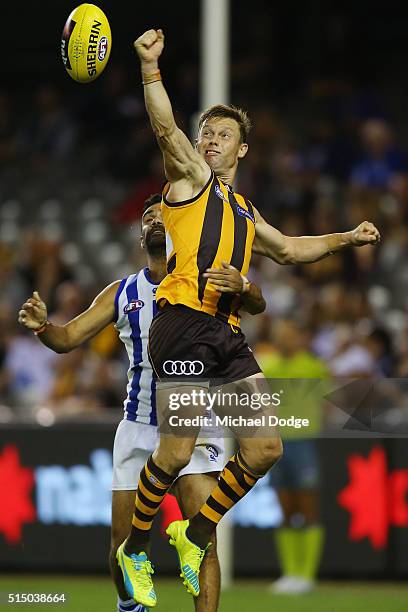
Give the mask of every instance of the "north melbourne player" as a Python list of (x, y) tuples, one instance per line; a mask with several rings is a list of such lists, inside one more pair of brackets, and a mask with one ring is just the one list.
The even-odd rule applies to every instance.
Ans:
[[(118, 594), (118, 612), (141, 612), (146, 609), (129, 598), (116, 558), (117, 548), (127, 535), (131, 524), (138, 477), (144, 465), (157, 445), (156, 392), (152, 369), (147, 357), (148, 329), (157, 310), (155, 296), (158, 285), (166, 274), (165, 236), (160, 207), (161, 195), (156, 194), (145, 202), (142, 223), (141, 243), (146, 252), (147, 267), (123, 280), (112, 283), (99, 294), (88, 309), (73, 320), (60, 327), (48, 322), (46, 305), (37, 293), (24, 304), (19, 314), (19, 322), (33, 331), (46, 346), (59, 353), (69, 352), (94, 336), (113, 321), (128, 354), (129, 362), (127, 396), (124, 402), (124, 417), (117, 428), (113, 452), (112, 534), (111, 542), (110, 567)], [(217, 478), (225, 463), (224, 443), (215, 430), (206, 429), (198, 440), (190, 462), (180, 473), (174, 487), (174, 491), (184, 516), (193, 516), (213, 489)], [(198, 612), (217, 612), (220, 584), (219, 565), (214, 540), (212, 550), (206, 558), (201, 579), (202, 594), (195, 602)], [(265, 307), (265, 303), (257, 287), (252, 284), (250, 290), (242, 294), (241, 298), (252, 313), (261, 312)], [(229, 267), (227, 281), (231, 291), (243, 292), (243, 282), (238, 271)], [(146, 556), (140, 555), (133, 562), (146, 561)]]
[[(166, 234), (168, 274), (157, 289), (159, 312), (150, 329), (149, 342), (150, 359), (160, 381), (160, 394), (164, 399), (158, 403), (158, 419), (164, 419), (167, 410), (166, 391), (176, 392), (181, 384), (189, 384), (191, 390), (207, 389), (213, 377), (236, 382), (257, 393), (263, 377), (239, 327), (239, 298), (224, 291), (224, 266), (232, 265), (243, 274), (247, 274), (252, 252), (259, 253), (281, 264), (311, 263), (347, 247), (377, 243), (381, 235), (372, 223), (364, 222), (353, 231), (312, 237), (290, 237), (284, 235), (265, 221), (248, 199), (234, 191), (233, 185), (239, 162), (248, 152), (249, 119), (244, 111), (230, 106), (218, 105), (208, 109), (201, 115), (196, 146), (192, 145), (184, 133), (176, 125), (170, 101), (162, 82), (158, 61), (164, 47), (163, 30), (149, 30), (136, 40), (135, 47), (140, 59), (146, 109), (163, 156), (167, 185), (163, 193), (162, 211)], [(240, 449), (229, 460), (216, 487), (198, 512), (190, 520), (172, 523), (168, 529), (170, 541), (177, 549), (183, 581), (194, 597), (199, 594), (199, 571), (213, 533), (226, 512), (251, 490), (281, 456), (282, 444), (276, 432), (271, 431), (269, 436), (256, 436), (241, 432), (236, 433)], [(135, 568), (130, 556), (146, 549), (153, 519), (165, 494), (180, 471), (188, 464), (195, 447), (195, 431), (181, 437), (161, 434), (159, 445), (142, 472), (138, 487), (131, 533), (118, 552), (121, 566), (132, 594), (140, 601), (157, 602), (147, 564)], [(168, 374), (167, 362), (200, 362), (199, 375), (186, 369), (188, 376), (182, 381)], [(147, 509), (142, 492), (143, 482), (148, 479), (155, 484), (151, 488), (153, 503)]]

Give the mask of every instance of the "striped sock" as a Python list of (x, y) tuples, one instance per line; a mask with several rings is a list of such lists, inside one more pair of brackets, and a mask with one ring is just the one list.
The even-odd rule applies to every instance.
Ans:
[(211, 534), (223, 516), (251, 490), (256, 483), (263, 475), (258, 475), (252, 472), (243, 459), (239, 450), (229, 461), (226, 465), (215, 488), (196, 516), (191, 519), (187, 532), (189, 539), (203, 548), (207, 545)]
[(132, 520), (132, 526), (131, 533), (128, 540), (129, 546), (132, 550), (135, 546), (144, 546), (148, 542), (153, 521), (165, 496), (175, 479), (175, 476), (170, 476), (158, 467), (150, 456), (140, 474), (135, 502), (135, 508)]
[(134, 601), (136, 600), (130, 599), (125, 601), (121, 599), (118, 596), (118, 612), (144, 612), (145, 610), (144, 606), (143, 606)]

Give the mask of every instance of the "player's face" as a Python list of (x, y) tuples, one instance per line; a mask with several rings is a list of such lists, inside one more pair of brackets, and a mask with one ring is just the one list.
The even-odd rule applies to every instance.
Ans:
[(241, 137), (238, 123), (234, 119), (221, 117), (207, 120), (202, 126), (198, 136), (197, 145), (197, 150), (203, 157), (212, 170), (218, 175), (228, 171), (236, 166), (239, 159), (245, 156), (248, 148), (247, 144), (241, 142)]
[(165, 231), (162, 216), (160, 203), (153, 205), (146, 210), (142, 218), (142, 248), (146, 248), (148, 250), (156, 250), (161, 248), (165, 249)]

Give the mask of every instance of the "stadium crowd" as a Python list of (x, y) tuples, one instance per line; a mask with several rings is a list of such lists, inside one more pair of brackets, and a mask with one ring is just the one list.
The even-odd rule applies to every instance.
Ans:
[[(112, 328), (73, 353), (57, 357), (16, 322), (20, 306), (35, 288), (48, 305), (51, 321), (65, 322), (85, 308), (105, 285), (144, 266), (144, 256), (138, 245), (140, 215), (144, 200), (163, 185), (162, 164), (145, 114), (141, 88), (125, 68), (113, 63), (95, 86), (69, 95), (55, 85), (43, 84), (31, 91), (31, 105), (24, 104), (20, 95), (0, 92), (0, 383), (1, 419), (32, 417), (39, 411), (44, 419), (121, 407), (128, 364)], [(268, 305), (264, 315), (244, 318), (243, 326), (250, 343), (259, 355), (276, 352), (275, 329), (281, 319), (294, 319), (303, 333), (298, 336), (303, 347), (323, 359), (334, 376), (366, 376), (405, 377), (408, 373), (408, 324), (407, 311), (408, 263), (405, 255), (408, 241), (408, 141), (401, 138), (398, 120), (381, 97), (339, 79), (310, 81), (299, 100), (288, 105), (256, 95), (248, 99), (248, 90), (266, 68), (261, 59), (233, 64), (233, 102), (248, 107), (254, 126), (250, 139), (250, 153), (241, 165), (239, 190), (248, 195), (267, 220), (288, 235), (320, 234), (351, 229), (366, 218), (375, 223), (382, 233), (381, 246), (349, 250), (306, 267), (281, 266), (255, 256), (249, 277), (261, 286)], [(190, 133), (197, 108), (197, 69), (193, 62), (179, 72), (170, 69), (169, 84), (180, 125)]]

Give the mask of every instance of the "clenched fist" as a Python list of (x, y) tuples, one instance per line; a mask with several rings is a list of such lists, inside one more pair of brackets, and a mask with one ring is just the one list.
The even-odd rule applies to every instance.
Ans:
[(376, 227), (370, 222), (364, 221), (356, 228), (350, 232), (350, 244), (354, 246), (363, 246), (367, 244), (377, 244), (381, 238), (380, 233)]
[(161, 29), (156, 30), (152, 29), (147, 31), (134, 42), (134, 46), (142, 64), (149, 64), (151, 68), (157, 68), (157, 62), (164, 48), (164, 35)]
[(28, 328), (35, 331), (41, 328), (47, 320), (47, 311), (46, 304), (41, 299), (38, 292), (33, 292), (33, 296), (26, 301), (19, 312), (18, 322)]

